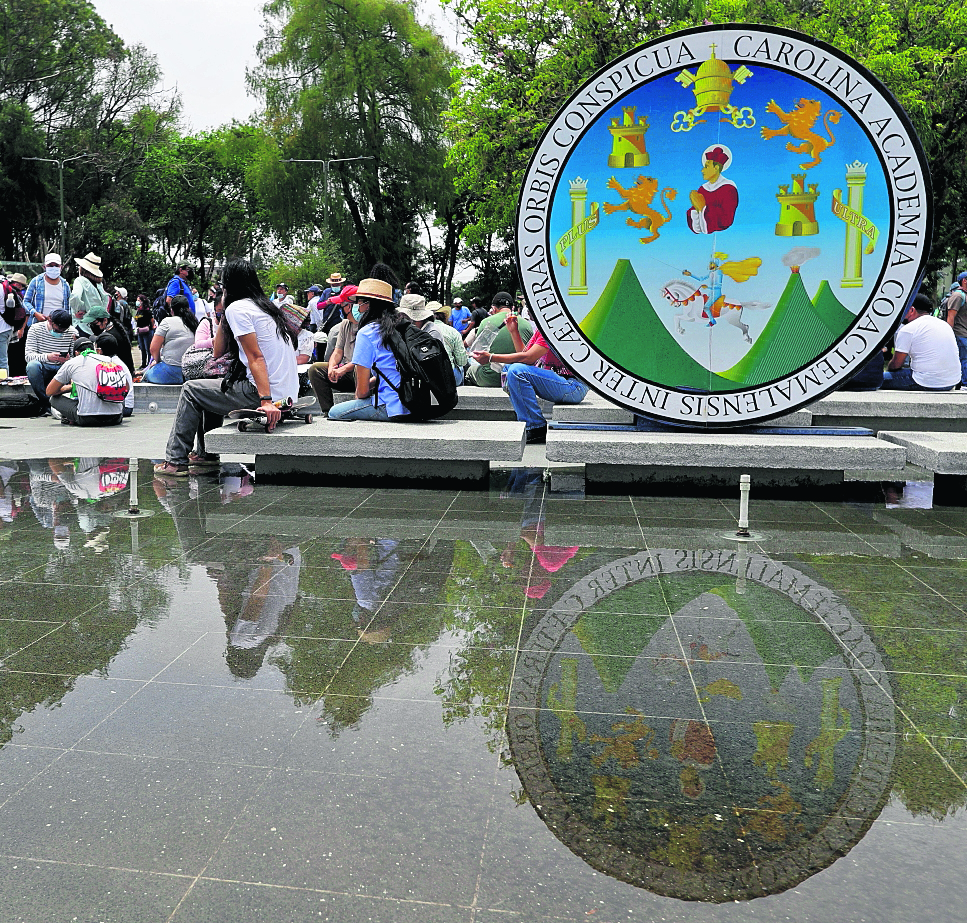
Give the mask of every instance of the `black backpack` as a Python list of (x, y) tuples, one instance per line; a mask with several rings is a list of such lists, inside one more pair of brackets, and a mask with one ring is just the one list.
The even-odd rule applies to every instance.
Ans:
[(409, 419), (417, 422), (442, 417), (457, 405), (458, 397), (453, 368), (444, 344), (428, 331), (417, 327), (408, 320), (398, 322), (396, 328), (388, 338), (387, 345), (396, 359), (400, 375), (400, 386), (396, 387), (374, 367), (373, 372), (388, 383), (398, 394), (402, 403), (410, 412)]
[(166, 288), (162, 288), (157, 290), (156, 296), (152, 303), (151, 308), (155, 321), (159, 323), (164, 319), (169, 316), (169, 311), (166, 304)]

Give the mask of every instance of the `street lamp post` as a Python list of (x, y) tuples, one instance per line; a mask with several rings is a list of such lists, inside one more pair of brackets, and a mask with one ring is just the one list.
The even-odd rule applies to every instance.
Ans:
[(72, 157), (61, 159), (37, 157), (24, 157), (21, 159), (26, 160), (48, 162), (57, 164), (59, 168), (60, 217), (60, 246), (61, 258), (64, 259), (65, 237), (66, 230), (64, 208), (64, 193), (63, 178), (64, 164), (84, 158), (93, 156), (88, 153), (82, 153)]
[(329, 211), (328, 205), (329, 193), (328, 178), (330, 165), (336, 163), (348, 162), (375, 159), (372, 155), (354, 157), (327, 159), (303, 159), (289, 158), (282, 161), (289, 163), (319, 163), (323, 164), (325, 194), (324, 200), (325, 216), (328, 225)]

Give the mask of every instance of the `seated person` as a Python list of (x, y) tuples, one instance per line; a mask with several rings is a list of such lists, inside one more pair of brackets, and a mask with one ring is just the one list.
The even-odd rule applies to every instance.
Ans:
[[(204, 436), (207, 431), (221, 425), (222, 418), (233, 410), (245, 408), (260, 408), (265, 414), (269, 432), (275, 427), (283, 414), (276, 402), (297, 399), (298, 379), (295, 358), (296, 337), (289, 331), (281, 307), (266, 298), (254, 266), (248, 261), (236, 259), (228, 262), (223, 269), (224, 321), (217, 326), (214, 347), (215, 359), (230, 351), (238, 361), (225, 379), (197, 379), (186, 382), (182, 389), (166, 450), (166, 461), (155, 466), (156, 474), (180, 477), (188, 476), (189, 464), (208, 464), (216, 460), (205, 452)], [(191, 451), (197, 439), (198, 452)]]
[(508, 314), (506, 321), (516, 352), (508, 354), (497, 354), (481, 351), (474, 352), (474, 357), (481, 365), (494, 361), (510, 363), (506, 370), (508, 393), (517, 418), (526, 424), (526, 443), (537, 444), (546, 442), (547, 426), (538, 402), (538, 397), (557, 403), (577, 404), (587, 395), (588, 387), (573, 376), (572, 372), (551, 349), (539, 331), (534, 333), (525, 346), (518, 330), (519, 321), (516, 315)]
[[(512, 303), (511, 296), (506, 292), (497, 292), (492, 299), (492, 312), (477, 329), (472, 345), (475, 351), (493, 353), (509, 353), (514, 351), (513, 340), (506, 322), (511, 313)], [(467, 377), (469, 384), (484, 387), (501, 387), (500, 371), (492, 369), (488, 364), (481, 365), (475, 358), (471, 361)], [(526, 343), (533, 334), (534, 330), (530, 322), (521, 318), (518, 322), (518, 329), (521, 340)]]
[(28, 329), (25, 346), (27, 365), (27, 376), (34, 392), (40, 402), (40, 415), (49, 414), (50, 404), (47, 394), (47, 386), (61, 367), (69, 358), (77, 331), (72, 325), (70, 312), (64, 309), (56, 309), (48, 315), (47, 321), (33, 323)]
[[(933, 315), (934, 305), (931, 297), (922, 292), (915, 296), (905, 315), (904, 323), (895, 334), (895, 353), (884, 375), (883, 389), (933, 391), (950, 391), (961, 382), (961, 366), (956, 338), (949, 324)], [(902, 367), (908, 355), (910, 359), (910, 368)]]
[(877, 350), (875, 354), (849, 379), (839, 389), (845, 391), (865, 392), (878, 390), (882, 387), (884, 379), (884, 369), (886, 362), (885, 350)]
[(172, 298), (169, 309), (172, 315), (165, 318), (158, 324), (150, 345), (151, 363), (144, 372), (143, 381), (154, 384), (183, 384), (184, 379), (181, 362), (185, 352), (194, 344), (198, 321), (192, 312), (188, 298), (184, 295), (178, 295)]
[[(117, 344), (113, 336), (103, 333), (92, 343), (88, 338), (79, 338), (75, 344), (75, 356), (63, 364), (45, 390), (54, 410), (59, 413), (63, 424), (85, 426), (113, 426), (121, 423), (126, 405), (133, 411), (134, 398), (133, 381), (130, 370), (116, 358)], [(113, 393), (113, 397), (109, 399), (98, 392)]]
[(409, 317), (416, 327), (424, 329), (442, 343), (447, 352), (457, 386), (462, 385), (464, 378), (464, 367), (467, 362), (467, 354), (460, 334), (452, 327), (444, 323), (437, 323), (436, 309), (442, 309), (442, 305), (438, 302), (427, 303), (422, 295), (403, 295), (399, 305), (399, 312)]
[[(397, 317), (391, 284), (375, 279), (364, 279), (359, 284), (356, 294), (351, 297), (354, 303), (352, 314), (359, 326), (353, 356), (355, 371), (355, 400), (343, 401), (328, 411), (329, 420), (361, 420), (384, 421), (409, 415), (396, 390), (400, 385), (401, 378), (396, 359), (386, 342), (386, 337), (395, 329)], [(375, 398), (373, 394), (374, 383), (376, 388)], [(377, 371), (375, 382), (371, 379)]]
[(355, 384), (353, 358), (358, 326), (352, 313), (353, 303), (350, 299), (357, 293), (357, 286), (349, 285), (344, 287), (337, 297), (342, 310), (345, 315), (344, 319), (331, 330), (330, 339), (333, 349), (325, 361), (314, 363), (310, 368), (308, 374), (309, 384), (324, 413), (328, 413), (334, 403), (333, 390), (346, 393), (355, 391)]
[(442, 337), (453, 368), (457, 387), (464, 383), (469, 363), (469, 359), (463, 339), (455, 329), (447, 323), (441, 302), (432, 301), (426, 304), (427, 310), (433, 312), (434, 319), (428, 326), (429, 330), (438, 332)]

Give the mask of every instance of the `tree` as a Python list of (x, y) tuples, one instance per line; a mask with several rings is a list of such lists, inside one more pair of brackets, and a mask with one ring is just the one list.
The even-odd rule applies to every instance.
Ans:
[(285, 158), (325, 160), (329, 164), (298, 164), (269, 171), (281, 189), (275, 196), (275, 231), (285, 240), (297, 228), (326, 226), (350, 257), (349, 272), (359, 274), (381, 259), (403, 274), (411, 272), (416, 250), (417, 218), (422, 211), (433, 211), (441, 199), (439, 176), (445, 172), (441, 114), (449, 99), (453, 58), (438, 35), (416, 22), (410, 4), (389, 0), (272, 0), (264, 6), (268, 33), (258, 46), (261, 66), (249, 74), (250, 86), (265, 99), (267, 122)]
[(553, 0), (539, 5), (531, 0), (451, 0), (451, 6), (468, 28), (471, 62), (460, 70), (462, 85), (446, 116), (458, 191), (471, 195), (468, 240), (479, 243), (491, 234), (511, 238), (521, 177), (538, 137), (570, 94), (597, 69), (646, 40), (702, 22), (749, 22), (784, 26), (824, 40), (850, 54), (883, 81), (909, 113), (924, 143), (933, 176), (937, 219), (930, 267), (936, 269), (961, 248), (967, 201), (967, 116), (961, 104), (967, 90), (967, 7), (930, 0), (709, 0), (698, 2), (634, 0)]
[(250, 126), (233, 125), (216, 131), (183, 137), (176, 136), (148, 151), (135, 178), (135, 206), (144, 226), (143, 251), (154, 241), (168, 255), (171, 266), (185, 259), (198, 266), (202, 280), (210, 277), (216, 265), (233, 256), (253, 256), (264, 242), (262, 207), (251, 180), (251, 163), (259, 159), (261, 146), (268, 142), (263, 133)]

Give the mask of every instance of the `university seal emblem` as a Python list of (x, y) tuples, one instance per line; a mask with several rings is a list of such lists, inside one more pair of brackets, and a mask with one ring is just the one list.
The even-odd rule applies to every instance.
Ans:
[(553, 347), (595, 391), (637, 413), (674, 424), (703, 428), (749, 425), (788, 413), (841, 386), (880, 350), (918, 288), (931, 240), (931, 188), (924, 152), (904, 111), (873, 75), (841, 52), (804, 35), (767, 27), (736, 24), (700, 28), (663, 37), (626, 54), (590, 78), (559, 112), (537, 144), (522, 185), (516, 227), (519, 273), (535, 320)]

